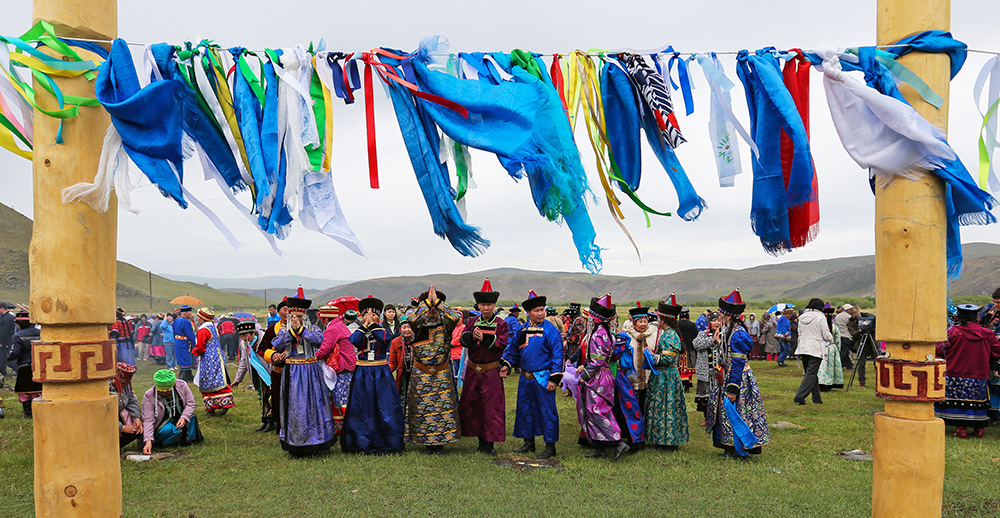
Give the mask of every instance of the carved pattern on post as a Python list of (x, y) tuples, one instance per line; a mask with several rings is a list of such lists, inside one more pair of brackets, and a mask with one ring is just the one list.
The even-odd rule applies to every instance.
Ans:
[(877, 358), (876, 363), (876, 396), (885, 399), (915, 401), (940, 401), (945, 399), (945, 378), (946, 362), (942, 360), (927, 362), (901, 359), (885, 358)]
[(116, 371), (116, 353), (115, 340), (99, 340), (97, 341), (65, 342), (34, 342), (33, 347), (33, 381), (44, 383), (61, 382), (73, 382), (114, 378)]

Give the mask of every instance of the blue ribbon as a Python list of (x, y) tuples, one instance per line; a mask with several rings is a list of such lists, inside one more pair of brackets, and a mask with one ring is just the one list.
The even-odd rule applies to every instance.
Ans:
[(681, 58), (679, 53), (675, 52), (668, 62), (668, 75), (672, 86), (676, 91), (679, 87), (673, 82), (672, 71), (675, 63), (677, 63), (677, 68), (680, 85), (685, 104), (686, 115), (691, 116), (694, 111), (694, 103), (688, 68), (687, 64), (688, 60)]
[(752, 431), (742, 418), (732, 402), (723, 394), (723, 401), (726, 413), (731, 425), (733, 431), (734, 449), (739, 456), (745, 456), (749, 455), (749, 450), (756, 447), (758, 440)]

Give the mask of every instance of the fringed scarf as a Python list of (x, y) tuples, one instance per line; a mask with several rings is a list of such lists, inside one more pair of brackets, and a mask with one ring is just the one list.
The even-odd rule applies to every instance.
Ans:
[[(480, 255), (489, 245), (489, 241), (482, 237), (479, 228), (466, 224), (456, 206), (446, 165), (439, 158), (440, 139), (432, 112), (434, 103), (422, 103), (404, 86), (394, 81), (385, 81), (407, 151), (419, 186), (430, 214), (435, 234), (446, 239), (462, 255), (473, 257)], [(380, 61), (391, 67), (400, 67), (400, 60), (384, 57)]]
[[(814, 194), (814, 198), (799, 205), (789, 207), (788, 213), (790, 241), (793, 248), (801, 247), (814, 239), (819, 229), (818, 178), (813, 169), (811, 187)], [(800, 54), (787, 61), (783, 70), (783, 80), (794, 102), (803, 124), (807, 139), (809, 135), (809, 75), (811, 63)], [(795, 155), (795, 146), (789, 134), (782, 129), (781, 134), (781, 157), (782, 171), (786, 190), (789, 183)]]
[[(509, 55), (491, 54), (493, 62), (513, 79), (495, 84), (486, 80), (463, 80), (428, 68), (432, 53), (436, 53), (437, 37), (424, 40), (410, 62), (415, 80), (421, 90), (456, 102), (470, 111), (467, 119), (452, 110), (433, 103), (423, 102), (417, 105), (422, 115), (426, 113), (428, 133), (433, 133), (434, 123), (456, 142), (496, 154), (509, 174), (515, 177), (527, 176), (533, 200), (541, 215), (552, 221), (562, 219), (569, 226), (580, 258), (585, 268), (596, 273), (601, 269), (600, 250), (594, 242), (596, 235), (585, 205), (585, 196), (588, 191), (585, 173), (560, 99), (543, 67), (535, 67), (522, 55), (519, 60), (542, 77), (536, 76), (521, 66), (511, 64)], [(429, 153), (438, 149), (437, 136), (429, 135), (431, 142)], [(446, 170), (442, 185), (444, 193), (448, 193)], [(407, 139), (408, 148), (415, 145)], [(434, 153), (434, 163), (439, 163)], [(537, 57), (530, 60), (537, 64)]]
[[(751, 225), (767, 253), (779, 254), (794, 248), (789, 225), (789, 209), (816, 198), (811, 186), (814, 172), (807, 133), (796, 105), (782, 79), (774, 52), (762, 48), (753, 56), (745, 50), (739, 52), (737, 73), (745, 88), (751, 123), (750, 133), (760, 153), (753, 165), (754, 182), (751, 209)], [(793, 154), (786, 188), (782, 164), (781, 129), (791, 138)]]
[[(825, 87), (834, 123), (845, 149), (859, 165), (870, 170), (877, 180), (886, 184), (898, 178), (915, 179), (929, 171), (943, 179), (945, 186), (945, 204), (947, 223), (947, 265), (949, 278), (960, 277), (963, 260), (960, 235), (960, 225), (995, 223), (997, 219), (991, 212), (997, 201), (973, 182), (971, 176), (941, 132), (922, 117), (904, 100), (894, 82), (883, 80), (888, 73), (884, 66), (874, 60), (874, 48), (860, 49), (858, 65), (840, 60), (837, 51), (827, 48), (809, 56), (814, 63), (822, 63)], [(842, 69), (864, 71), (867, 86), (859, 80), (843, 73)]]

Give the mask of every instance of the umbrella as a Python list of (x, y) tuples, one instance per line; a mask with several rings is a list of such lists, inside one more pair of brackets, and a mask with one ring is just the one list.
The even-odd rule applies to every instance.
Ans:
[(341, 313), (351, 310), (357, 311), (359, 299), (353, 296), (346, 296), (331, 300), (326, 304), (328, 305), (337, 307)]
[(790, 303), (777, 303), (769, 308), (768, 311), (769, 313), (773, 313), (777, 311), (783, 311), (786, 309), (795, 308), (796, 306)]
[(177, 297), (170, 301), (171, 304), (190, 305), (204, 305), (204, 302), (197, 298), (187, 295)]
[(234, 314), (233, 312), (233, 317), (241, 319), (249, 319), (254, 318), (256, 317), (252, 314), (248, 312), (235, 312)]

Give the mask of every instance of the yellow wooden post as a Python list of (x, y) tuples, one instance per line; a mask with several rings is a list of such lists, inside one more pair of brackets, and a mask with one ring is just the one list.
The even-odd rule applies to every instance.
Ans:
[[(82, 202), (62, 204), (60, 190), (78, 182), (93, 182), (109, 117), (100, 107), (83, 107), (79, 116), (63, 123), (64, 144), (55, 144), (59, 122), (36, 111), (34, 118), (34, 229), (29, 254), (31, 285), (30, 308), (33, 321), (42, 325), (41, 341), (33, 349), (34, 378), (43, 384), (42, 400), (34, 402), (34, 492), (36, 517), (116, 517), (122, 514), (121, 470), (117, 435), (117, 398), (109, 395), (107, 379), (115, 374), (115, 345), (107, 339), (107, 326), (115, 317), (117, 202), (113, 196), (107, 213), (98, 213)], [(33, 19), (51, 21), (59, 36), (110, 40), (117, 35), (117, 0), (33, 0)], [(57, 80), (65, 94), (94, 97), (93, 83), (81, 77)], [(53, 96), (40, 92), (37, 103), (48, 110), (58, 107)], [(94, 56), (87, 51), (79, 51), (84, 60)]]
[[(879, 359), (876, 385), (879, 396), (885, 398), (885, 412), (875, 415), (872, 517), (937, 517), (941, 516), (944, 473), (944, 422), (934, 417), (933, 401), (944, 397), (944, 364), (933, 360), (935, 342), (946, 340), (946, 223), (943, 182), (928, 173), (921, 181), (899, 180), (884, 188), (877, 189), (875, 232), (876, 245), (877, 339), (886, 341), (890, 359)], [(950, 30), (950, 0), (877, 0), (877, 44), (886, 46), (912, 34), (932, 29)], [(948, 55), (916, 52), (900, 58), (900, 62), (924, 79), (946, 101), (939, 110), (928, 104), (908, 86), (901, 86), (904, 95), (919, 113), (937, 127), (947, 129), (950, 65)]]

